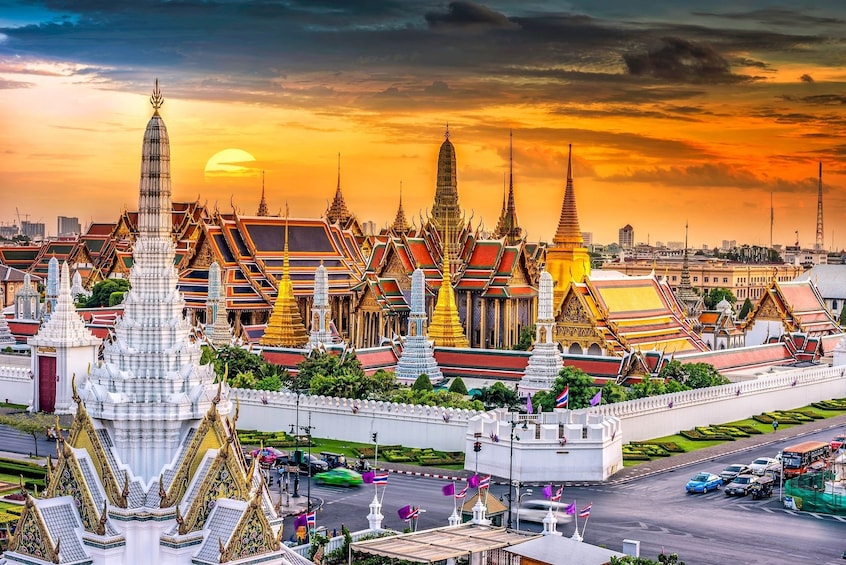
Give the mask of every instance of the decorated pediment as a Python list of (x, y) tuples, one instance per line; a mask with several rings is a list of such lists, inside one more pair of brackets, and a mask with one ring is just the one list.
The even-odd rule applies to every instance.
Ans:
[(73, 387), (73, 397), (77, 404), (77, 412), (70, 429), (68, 442), (70, 446), (79, 449), (84, 449), (89, 455), (94, 465), (95, 470), (99, 477), (110, 503), (121, 508), (127, 508), (128, 478), (124, 471), (122, 484), (118, 479), (118, 469), (113, 469), (105, 447), (76, 391), (74, 382)]
[(766, 320), (775, 320), (779, 321), (783, 320), (783, 314), (775, 302), (771, 295), (768, 293), (763, 297), (757, 312), (754, 312), (752, 318)]
[(271, 527), (262, 509), (260, 493), (256, 493), (252, 498), (248, 506), (226, 544), (220, 541), (221, 549), (220, 563), (224, 563), (270, 553), (280, 550), (280, 540), (274, 537)]
[(207, 269), (216, 259), (213, 251), (207, 239), (203, 238), (202, 242), (198, 245), (188, 267), (198, 269)]
[(56, 469), (49, 472), (49, 483), (45, 492), (45, 498), (54, 498), (64, 496), (73, 497), (84, 527), (88, 532), (101, 534), (105, 515), (96, 505), (92, 492), (97, 486), (87, 484), (82, 468), (73, 451), (64, 441), (62, 447), (59, 451), (59, 459)]
[(556, 316), (556, 323), (563, 325), (586, 325), (593, 326), (594, 319), (578, 294), (571, 291), (566, 295)]
[(386, 253), (387, 257), (384, 263), (384, 267), (379, 274), (380, 278), (392, 278), (396, 280), (404, 290), (410, 288), (411, 280), (405, 266), (402, 261), (396, 249), (393, 245), (389, 245)]
[(13, 536), (9, 541), (9, 552), (27, 556), (51, 563), (59, 563), (60, 541), (53, 545), (45, 522), (35, 505), (33, 497), (27, 496), (26, 503)]
[(237, 454), (232, 451), (231, 444), (227, 443), (219, 451), (214, 458), (185, 514), (184, 520), (178, 515), (179, 533), (183, 535), (203, 528), (217, 500), (224, 498), (236, 500), (247, 501), (250, 495), (249, 482), (250, 478), (245, 476), (241, 461)]
[[(176, 463), (177, 469), (170, 484), (162, 485), (161, 507), (168, 507), (178, 503), (185, 494), (187, 488), (198, 469), (205, 455), (209, 449), (219, 450), (225, 446), (237, 441), (236, 437), (227, 433), (222, 418), (217, 411), (214, 403), (201, 421), (187, 448), (181, 461)], [(232, 457), (237, 461), (238, 457)]]

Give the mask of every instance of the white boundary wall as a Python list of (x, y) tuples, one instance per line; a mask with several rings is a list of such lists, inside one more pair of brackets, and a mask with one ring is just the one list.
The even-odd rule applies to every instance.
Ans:
[[(465, 451), (465, 435), (470, 418), (482, 413), (478, 411), (426, 406), (401, 404), (378, 401), (362, 401), (343, 398), (299, 395), (299, 426), (307, 426), (311, 415), (312, 434), (317, 437), (363, 443), (371, 443), (371, 433), (378, 432), (378, 445), (398, 445), (421, 448), (428, 447), (444, 451)], [(289, 392), (271, 392), (241, 389), (232, 389), (233, 396), (240, 402), (240, 411), (237, 425), (238, 429), (254, 429), (262, 431), (287, 431), (297, 422), (297, 395)]]
[(620, 419), (625, 442), (642, 441), (670, 435), (699, 426), (724, 423), (748, 418), (766, 411), (793, 409), (826, 399), (846, 397), (846, 366), (824, 367), (816, 366), (772, 373), (764, 373), (754, 380), (703, 389), (692, 390), (588, 408), (582, 412), (616, 417)]
[(30, 365), (31, 361), (29, 356), (0, 354), (0, 401), (7, 401), (12, 403), (30, 406), (33, 398), (33, 380)]

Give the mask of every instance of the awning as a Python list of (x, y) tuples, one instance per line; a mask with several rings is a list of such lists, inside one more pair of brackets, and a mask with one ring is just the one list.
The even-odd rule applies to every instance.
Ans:
[(504, 528), (467, 523), (460, 525), (440, 528), (352, 543), (351, 551), (427, 564), (518, 544), (543, 536), (537, 534), (508, 531)]

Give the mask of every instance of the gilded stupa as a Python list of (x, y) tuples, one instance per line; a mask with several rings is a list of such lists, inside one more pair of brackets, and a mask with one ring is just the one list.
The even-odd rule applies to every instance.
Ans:
[(260, 340), (260, 344), (264, 346), (299, 348), (305, 346), (309, 339), (294, 295), (290, 272), (287, 213), (286, 215), (285, 238), (283, 257), (283, 271), (279, 283), (276, 301), (264, 333)]
[[(201, 349), (183, 312), (184, 300), (176, 285), (175, 246), (171, 234), (172, 215), (168, 134), (158, 110), (164, 101), (156, 85), (151, 101), (155, 110), (144, 132), (137, 235), (132, 248), (131, 287), (124, 300), (124, 312), (104, 346), (103, 357), (88, 372), (71, 378), (71, 396), (77, 412), (67, 438), (59, 433), (57, 462), (48, 461), (47, 486), (38, 499), (28, 494), (18, 524), (0, 563), (162, 565), (208, 565), (232, 562), (242, 565), (280, 565), (309, 563), (281, 544), (282, 521), (276, 513), (265, 482), (255, 465), (247, 467), (235, 429), (238, 411), (229, 419), (231, 404), (225, 378), (217, 382), (212, 366), (200, 364)], [(70, 295), (66, 266), (58, 307), (51, 322), (57, 343), (78, 326), (66, 305)]]
[(554, 282), (554, 309), (558, 307), (568, 287), (571, 282), (581, 282), (585, 276), (590, 276), (590, 259), (587, 248), (584, 247), (584, 242), (578, 219), (572, 169), (572, 144), (569, 148), (567, 175), (565, 193), (558, 225), (552, 246), (547, 250), (545, 269), (551, 274)]
[[(464, 329), (459, 318), (458, 309), (451, 280), (451, 265), (448, 252), (445, 251), (443, 261), (443, 274), (437, 300), (428, 329), (428, 334), (436, 346), (445, 347), (458, 347), (465, 348), (469, 347), (469, 342), (464, 333)], [(450, 224), (447, 220), (447, 229)]]

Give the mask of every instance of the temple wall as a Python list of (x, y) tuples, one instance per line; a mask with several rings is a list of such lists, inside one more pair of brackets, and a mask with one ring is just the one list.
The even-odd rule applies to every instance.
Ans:
[(31, 405), (33, 394), (33, 381), (30, 369), (30, 356), (0, 354), (0, 401), (8, 402), (25, 405)]
[(673, 434), (694, 427), (740, 420), (766, 411), (791, 409), (807, 405), (821, 400), (846, 397), (846, 367), (838, 366), (832, 367), (827, 366), (795, 369), (786, 371), (762, 372), (756, 379), (704, 389), (698, 389), (605, 405), (583, 410), (587, 412), (617, 417), (621, 420), (625, 442), (646, 440)]
[(300, 426), (308, 425), (310, 412), (314, 437), (370, 443), (372, 433), (378, 432), (378, 445), (400, 445), (423, 448), (427, 447), (445, 451), (463, 451), (465, 446), (464, 436), (469, 419), (480, 413), (476, 411), (375, 401), (361, 401), (343, 398), (300, 395), (297, 409), (297, 394), (286, 392), (274, 392), (240, 389), (232, 389), (232, 396), (240, 401), (238, 428), (268, 431), (289, 430), (291, 425), (298, 421)]

